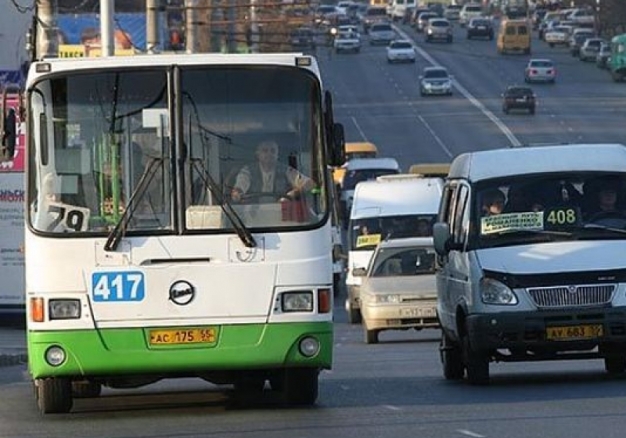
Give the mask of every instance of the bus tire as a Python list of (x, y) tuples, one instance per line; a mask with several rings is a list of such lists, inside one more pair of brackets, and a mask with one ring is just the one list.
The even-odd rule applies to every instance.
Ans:
[(378, 337), (379, 333), (377, 330), (368, 330), (368, 329), (364, 327), (364, 339), (366, 344), (376, 344), (380, 341)]
[(68, 413), (71, 409), (73, 404), (72, 391), (72, 386), (70, 380), (62, 378), (46, 378), (36, 380), (37, 392), (37, 402), (39, 410), (42, 414), (55, 413)]
[(100, 396), (102, 387), (99, 383), (92, 382), (88, 381), (76, 381), (71, 383), (72, 389), (72, 396), (75, 398), (95, 398)]
[(285, 370), (284, 377), (283, 397), (286, 404), (291, 405), (314, 405), (318, 397), (319, 373), (319, 369), (303, 368), (293, 368)]

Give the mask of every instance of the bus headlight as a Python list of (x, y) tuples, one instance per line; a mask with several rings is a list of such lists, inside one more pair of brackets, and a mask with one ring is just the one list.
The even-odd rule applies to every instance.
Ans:
[(50, 320), (72, 319), (76, 319), (80, 318), (80, 300), (76, 299), (50, 299), (49, 302), (49, 316)]
[(52, 346), (46, 350), (45, 355), (45, 359), (48, 364), (52, 366), (59, 366), (65, 361), (66, 357), (66, 353), (61, 347), (57, 346)]
[(292, 292), (284, 292), (281, 296), (281, 308), (283, 312), (313, 312), (313, 291), (294, 291)]
[(396, 304), (400, 303), (400, 296), (395, 294), (377, 294), (372, 296), (372, 301), (377, 304)]
[(300, 341), (299, 346), (299, 350), (302, 355), (306, 357), (312, 357), (318, 354), (320, 349), (320, 345), (318, 340), (312, 337), (305, 337)]

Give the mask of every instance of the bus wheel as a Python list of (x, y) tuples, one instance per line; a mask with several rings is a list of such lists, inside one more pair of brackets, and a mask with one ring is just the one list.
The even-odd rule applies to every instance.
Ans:
[(72, 396), (75, 398), (95, 398), (101, 395), (101, 385), (98, 383), (87, 381), (80, 381), (76, 382), (72, 382)]
[(285, 403), (292, 405), (313, 405), (317, 399), (318, 395), (318, 383), (319, 369), (306, 368), (285, 369), (283, 385), (283, 395)]
[(70, 411), (73, 405), (72, 390), (72, 386), (70, 380), (62, 378), (48, 378), (44, 379), (36, 379), (37, 393), (37, 401), (39, 409), (42, 414), (55, 413), (66, 413)]

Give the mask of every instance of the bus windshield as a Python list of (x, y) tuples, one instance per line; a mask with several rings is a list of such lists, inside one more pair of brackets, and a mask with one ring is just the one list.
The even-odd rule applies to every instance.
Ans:
[[(324, 168), (321, 158), (321, 120), (318, 83), (314, 76), (304, 70), (286, 67), (190, 66), (176, 68), (179, 74), (173, 74), (164, 68), (95, 70), (48, 78), (36, 83), (30, 95), (31, 127), (31, 160), (35, 160), (29, 181), (29, 221), (35, 230), (50, 233), (108, 233), (122, 221), (126, 234), (177, 233), (179, 229), (212, 232), (231, 232), (235, 228), (271, 228), (307, 226), (321, 222), (327, 213)], [(174, 206), (184, 208), (180, 222)], [(174, 90), (180, 90), (181, 99), (173, 99)]]

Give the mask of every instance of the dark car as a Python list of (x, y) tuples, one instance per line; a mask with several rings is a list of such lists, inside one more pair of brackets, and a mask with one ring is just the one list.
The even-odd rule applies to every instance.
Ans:
[(493, 40), (494, 36), (494, 30), (492, 21), (490, 19), (481, 17), (477, 17), (471, 19), (467, 27), (467, 39), (471, 39), (475, 37), (484, 37)]
[(508, 114), (510, 110), (517, 109), (526, 110), (531, 114), (535, 114), (536, 106), (536, 97), (533, 91), (530, 87), (518, 86), (509, 86), (502, 95), (503, 99), (503, 104), (502, 108), (504, 113)]

